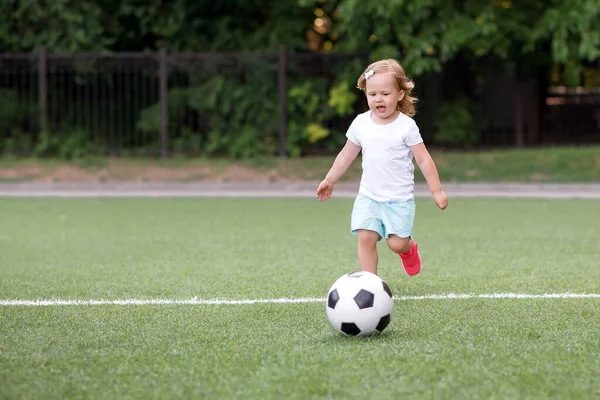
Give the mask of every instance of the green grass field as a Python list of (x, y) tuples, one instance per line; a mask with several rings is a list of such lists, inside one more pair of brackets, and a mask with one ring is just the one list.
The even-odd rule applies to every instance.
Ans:
[[(99, 399), (274, 399), (525, 398), (596, 399), (600, 397), (600, 297), (566, 298), (565, 293), (599, 294), (600, 203), (596, 201), (452, 199), (449, 209), (441, 213), (429, 199), (419, 199), (415, 232), (424, 262), (424, 270), (416, 277), (405, 276), (399, 258), (380, 245), (380, 273), (398, 298), (390, 325), (380, 337), (348, 338), (334, 332), (326, 318), (324, 298), (331, 284), (341, 275), (358, 269), (355, 237), (348, 233), (352, 200), (268, 199), (0, 199), (0, 399), (92, 398)], [(238, 304), (13, 305), (12, 300), (191, 300), (323, 298), (323, 302)], [(414, 298), (448, 294), (558, 294), (557, 298)]]

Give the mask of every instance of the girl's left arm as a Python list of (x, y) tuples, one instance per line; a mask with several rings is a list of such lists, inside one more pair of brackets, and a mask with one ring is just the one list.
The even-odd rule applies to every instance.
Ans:
[(447, 196), (443, 191), (438, 172), (435, 164), (423, 142), (410, 147), (416, 162), (419, 168), (422, 172), (427, 182), (436, 204), (442, 210), (446, 208), (448, 204)]

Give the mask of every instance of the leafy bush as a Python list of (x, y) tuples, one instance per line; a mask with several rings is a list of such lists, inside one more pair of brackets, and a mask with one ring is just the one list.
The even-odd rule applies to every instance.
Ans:
[[(189, 86), (170, 89), (168, 94), (169, 140), (172, 149), (179, 153), (195, 153), (209, 156), (222, 155), (237, 159), (277, 154), (279, 143), (278, 125), (279, 111), (276, 80), (270, 79), (268, 74), (253, 72), (252, 68), (243, 68), (236, 74), (199, 74)], [(357, 95), (351, 91), (348, 81), (342, 80), (330, 86), (324, 77), (304, 79), (289, 83), (287, 94), (287, 151), (290, 156), (297, 157), (307, 148), (316, 144), (326, 146), (332, 132), (328, 125), (332, 119), (353, 114)], [(136, 127), (141, 134), (156, 138), (160, 137), (160, 104), (156, 103), (141, 111)], [(332, 140), (337, 147), (339, 141)]]
[(357, 95), (350, 90), (350, 85), (348, 81), (342, 80), (332, 87), (329, 92), (329, 96), (328, 105), (334, 110), (337, 116), (346, 116), (352, 114), (354, 111), (354, 105), (357, 99)]
[(66, 128), (61, 130), (61, 134), (52, 134), (48, 132), (42, 132), (33, 150), (33, 156), (38, 157), (55, 156), (61, 159), (68, 160), (80, 160), (91, 156), (104, 154), (105, 150), (105, 146), (90, 139), (82, 129), (76, 128)]
[(26, 133), (27, 127), (35, 123), (35, 117), (36, 107), (30, 103), (19, 98), (17, 91), (0, 88), (0, 153), (5, 153), (12, 154), (26, 152), (31, 150), (33, 139), (31, 135)]
[(350, 86), (347, 80), (341, 79), (328, 89), (325, 78), (307, 80), (290, 88), (288, 92), (288, 150), (291, 156), (299, 156), (305, 150), (318, 143), (320, 147), (328, 149), (339, 147), (339, 140), (333, 135), (334, 131), (328, 127), (333, 120), (353, 114), (357, 95), (350, 90)]
[[(277, 119), (278, 113), (276, 80), (272, 80), (268, 74), (264, 74), (264, 67), (253, 67), (253, 63), (262, 61), (257, 59), (240, 66), (230, 73), (211, 73), (212, 65), (203, 66), (204, 70), (189, 73), (190, 81), (187, 86), (172, 88), (168, 94), (168, 117), (169, 141), (173, 149), (179, 152), (194, 153), (206, 155), (223, 155), (233, 158), (244, 158), (277, 153)], [(137, 130), (143, 134), (159, 137), (160, 129), (160, 104), (156, 103), (142, 111), (137, 124)]]
[(479, 131), (482, 125), (481, 116), (476, 111), (476, 105), (471, 101), (465, 98), (461, 98), (456, 100), (443, 103), (440, 109), (440, 115), (436, 125), (437, 130), (433, 137), (436, 144), (447, 145), (464, 146), (468, 147), (477, 143), (479, 139)]

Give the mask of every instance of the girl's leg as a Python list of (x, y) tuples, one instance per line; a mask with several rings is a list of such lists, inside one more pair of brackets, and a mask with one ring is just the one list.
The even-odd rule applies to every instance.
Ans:
[(405, 272), (411, 276), (418, 274), (421, 269), (421, 260), (417, 245), (410, 237), (402, 238), (391, 234), (387, 240), (389, 248), (400, 256)]
[(397, 254), (404, 254), (409, 253), (412, 247), (412, 241), (410, 237), (405, 238), (401, 238), (395, 235), (390, 235), (387, 240), (387, 244), (392, 251)]
[(358, 230), (358, 256), (361, 270), (377, 274), (378, 257), (377, 248), (377, 243), (379, 239), (379, 234), (375, 231), (360, 229), (362, 230)]
[(392, 251), (400, 256), (405, 272), (410, 276), (418, 274), (421, 269), (421, 261), (417, 245), (412, 239), (411, 234), (413, 227), (416, 207), (414, 201), (410, 200), (411, 201), (397, 202), (386, 205), (383, 214), (383, 219), (385, 226), (385, 231), (393, 234), (388, 235), (387, 244)]

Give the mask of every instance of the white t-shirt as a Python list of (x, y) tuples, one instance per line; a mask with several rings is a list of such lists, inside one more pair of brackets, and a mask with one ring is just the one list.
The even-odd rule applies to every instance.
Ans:
[(423, 142), (419, 129), (413, 119), (401, 113), (393, 122), (383, 125), (375, 124), (371, 118), (371, 110), (358, 115), (353, 121), (348, 129), (346, 135), (349, 140), (362, 148), (362, 175), (359, 192), (377, 201), (385, 202), (402, 201), (414, 199), (414, 174), (413, 155), (409, 147)]

